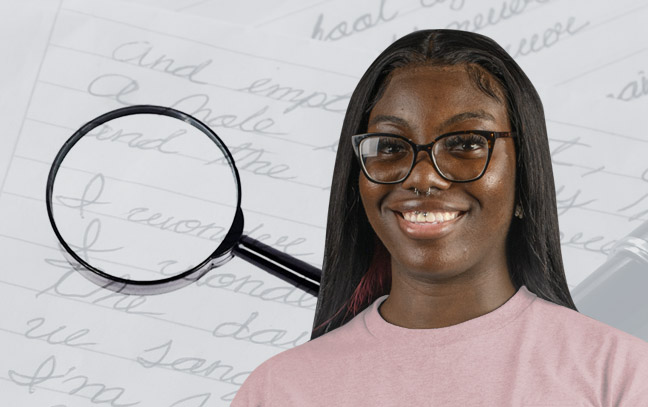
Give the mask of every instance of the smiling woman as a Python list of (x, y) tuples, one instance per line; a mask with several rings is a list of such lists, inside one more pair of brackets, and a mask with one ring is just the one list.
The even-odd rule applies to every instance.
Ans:
[[(540, 298), (576, 310), (568, 289), (561, 257), (554, 182), (542, 103), (532, 84), (514, 60), (492, 40), (481, 35), (457, 30), (428, 30), (410, 34), (393, 43), (373, 63), (360, 81), (350, 102), (340, 140), (331, 190), (323, 275), (315, 318), (312, 340), (342, 325), (381, 296), (390, 293), (389, 299), (381, 309), (388, 314), (398, 312), (407, 318), (431, 322), (428, 328), (452, 325), (493, 310), (502, 304), (523, 285)], [(405, 165), (406, 178), (390, 185), (373, 182), (351, 141), (356, 134), (384, 133), (397, 135), (416, 144), (431, 144), (428, 154), (411, 154), (410, 166)], [(513, 136), (487, 140), (488, 160), (478, 161), (483, 172), (454, 178), (442, 175), (450, 171), (444, 159), (444, 134), (473, 131), (506, 132)], [(450, 225), (436, 224), (436, 230), (447, 230), (444, 236), (433, 239), (412, 235), (434, 226), (412, 224), (398, 215), (449, 209), (459, 215)], [(455, 158), (458, 149), (477, 148), (466, 143), (452, 147)], [(474, 159), (464, 158), (459, 167), (475, 166)]]
[[(465, 130), (511, 131), (505, 104), (484, 93), (471, 80), (464, 66), (439, 67), (414, 65), (393, 70), (382, 95), (370, 113), (368, 131), (401, 135), (417, 143), (432, 143), (431, 154), (408, 154), (414, 159), (404, 159), (382, 158), (392, 168), (404, 167), (406, 176), (399, 184), (378, 183), (365, 176), (359, 176), (359, 190), (365, 213), (374, 231), (391, 256), (391, 294), (379, 309), (386, 320), (400, 326), (411, 328), (437, 328), (456, 324), (485, 313), (500, 305), (513, 295), (515, 289), (508, 272), (506, 253), (506, 240), (514, 212), (516, 162), (513, 138), (492, 139), (494, 151), (486, 169), (489, 146), (486, 137), (437, 137), (443, 133), (472, 135)], [(443, 178), (440, 174), (450, 174), (472, 182), (457, 183)], [(425, 197), (413, 195), (414, 190), (428, 192)], [(373, 163), (365, 171), (378, 165)], [(459, 138), (448, 146), (448, 141)]]
[(648, 405), (648, 345), (637, 338), (578, 313), (569, 292), (561, 258), (555, 188), (542, 103), (532, 84), (514, 60), (490, 38), (474, 33), (452, 30), (429, 30), (412, 33), (393, 43), (374, 61), (360, 81), (350, 101), (339, 142), (330, 199), (323, 270), (311, 341), (269, 358), (248, 377), (231, 406), (453, 406), (476, 405), (493, 406), (558, 405), (629, 406)]

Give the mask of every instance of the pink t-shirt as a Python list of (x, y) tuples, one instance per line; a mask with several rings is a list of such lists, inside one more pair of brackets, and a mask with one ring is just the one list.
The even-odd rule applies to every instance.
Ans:
[(487, 314), (452, 326), (435, 329), (408, 329), (385, 322), (377, 308), (389, 295), (381, 296), (348, 323), (318, 338), (275, 355), (255, 369), (239, 389), (230, 407), (405, 406), (553, 406), (648, 407), (648, 343), (640, 339), (570, 309), (539, 298), (523, 286), (507, 302)]

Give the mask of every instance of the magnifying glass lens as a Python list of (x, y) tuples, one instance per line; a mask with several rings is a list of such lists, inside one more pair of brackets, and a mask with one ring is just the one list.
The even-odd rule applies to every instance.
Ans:
[(154, 114), (136, 114), (115, 118), (96, 127), (79, 139), (62, 161), (53, 184), (52, 195), (52, 210), (54, 221), (63, 239), (80, 258), (97, 269), (111, 275), (132, 280), (151, 281), (175, 276), (188, 270), (208, 259), (230, 230), (237, 207), (238, 192), (236, 180), (227, 157), (215, 141), (190, 124), (175, 118)]

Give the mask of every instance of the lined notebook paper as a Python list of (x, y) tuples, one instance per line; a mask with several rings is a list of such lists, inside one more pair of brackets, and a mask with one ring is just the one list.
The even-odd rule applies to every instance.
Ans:
[[(47, 175), (57, 151), (77, 128), (100, 113), (135, 104), (154, 104), (175, 107), (205, 122), (222, 138), (234, 156), (241, 178), (245, 233), (317, 267), (321, 267), (331, 179), (340, 129), (351, 92), (370, 63), (390, 42), (407, 33), (422, 28), (459, 28), (486, 34), (508, 49), (536, 86), (544, 103), (555, 173), (564, 259), (569, 287), (574, 288), (606, 260), (613, 244), (648, 219), (648, 141), (645, 111), (648, 105), (648, 48), (645, 41), (648, 6), (641, 1), (622, 0), (614, 3), (491, 0), (482, 2), (417, 0), (309, 1), (248, 2), (245, 8), (222, 1), (33, 1), (13, 9), (2, 5), (2, 74), (4, 135), (0, 138), (0, 322), (0, 395), (13, 406), (228, 406), (240, 385), (254, 368), (273, 355), (308, 341), (317, 299), (236, 258), (184, 289), (158, 296), (127, 296), (100, 288), (83, 278), (66, 261), (48, 221), (44, 198)], [(182, 221), (178, 214), (167, 212), (163, 215)]]

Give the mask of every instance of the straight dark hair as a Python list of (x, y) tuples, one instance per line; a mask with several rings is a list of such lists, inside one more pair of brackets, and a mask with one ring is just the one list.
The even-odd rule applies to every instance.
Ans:
[(543, 107), (535, 88), (519, 66), (502, 47), (486, 36), (459, 30), (440, 29), (416, 31), (395, 41), (377, 57), (360, 80), (350, 100), (339, 141), (330, 194), (322, 275), (311, 336), (312, 340), (345, 324), (381, 296), (388, 294), (391, 287), (391, 268), (390, 255), (371, 227), (361, 203), (358, 184), (360, 169), (353, 152), (350, 136), (366, 132), (369, 114), (384, 90), (391, 74), (395, 69), (413, 65), (446, 66), (463, 65), (480, 90), (506, 104), (512, 130), (520, 134), (516, 139), (516, 202), (521, 204), (524, 212), (523, 219), (513, 218), (507, 238), (507, 261), (511, 279), (516, 289), (523, 285), (540, 298), (576, 310), (568, 288), (562, 262), (554, 181)]

